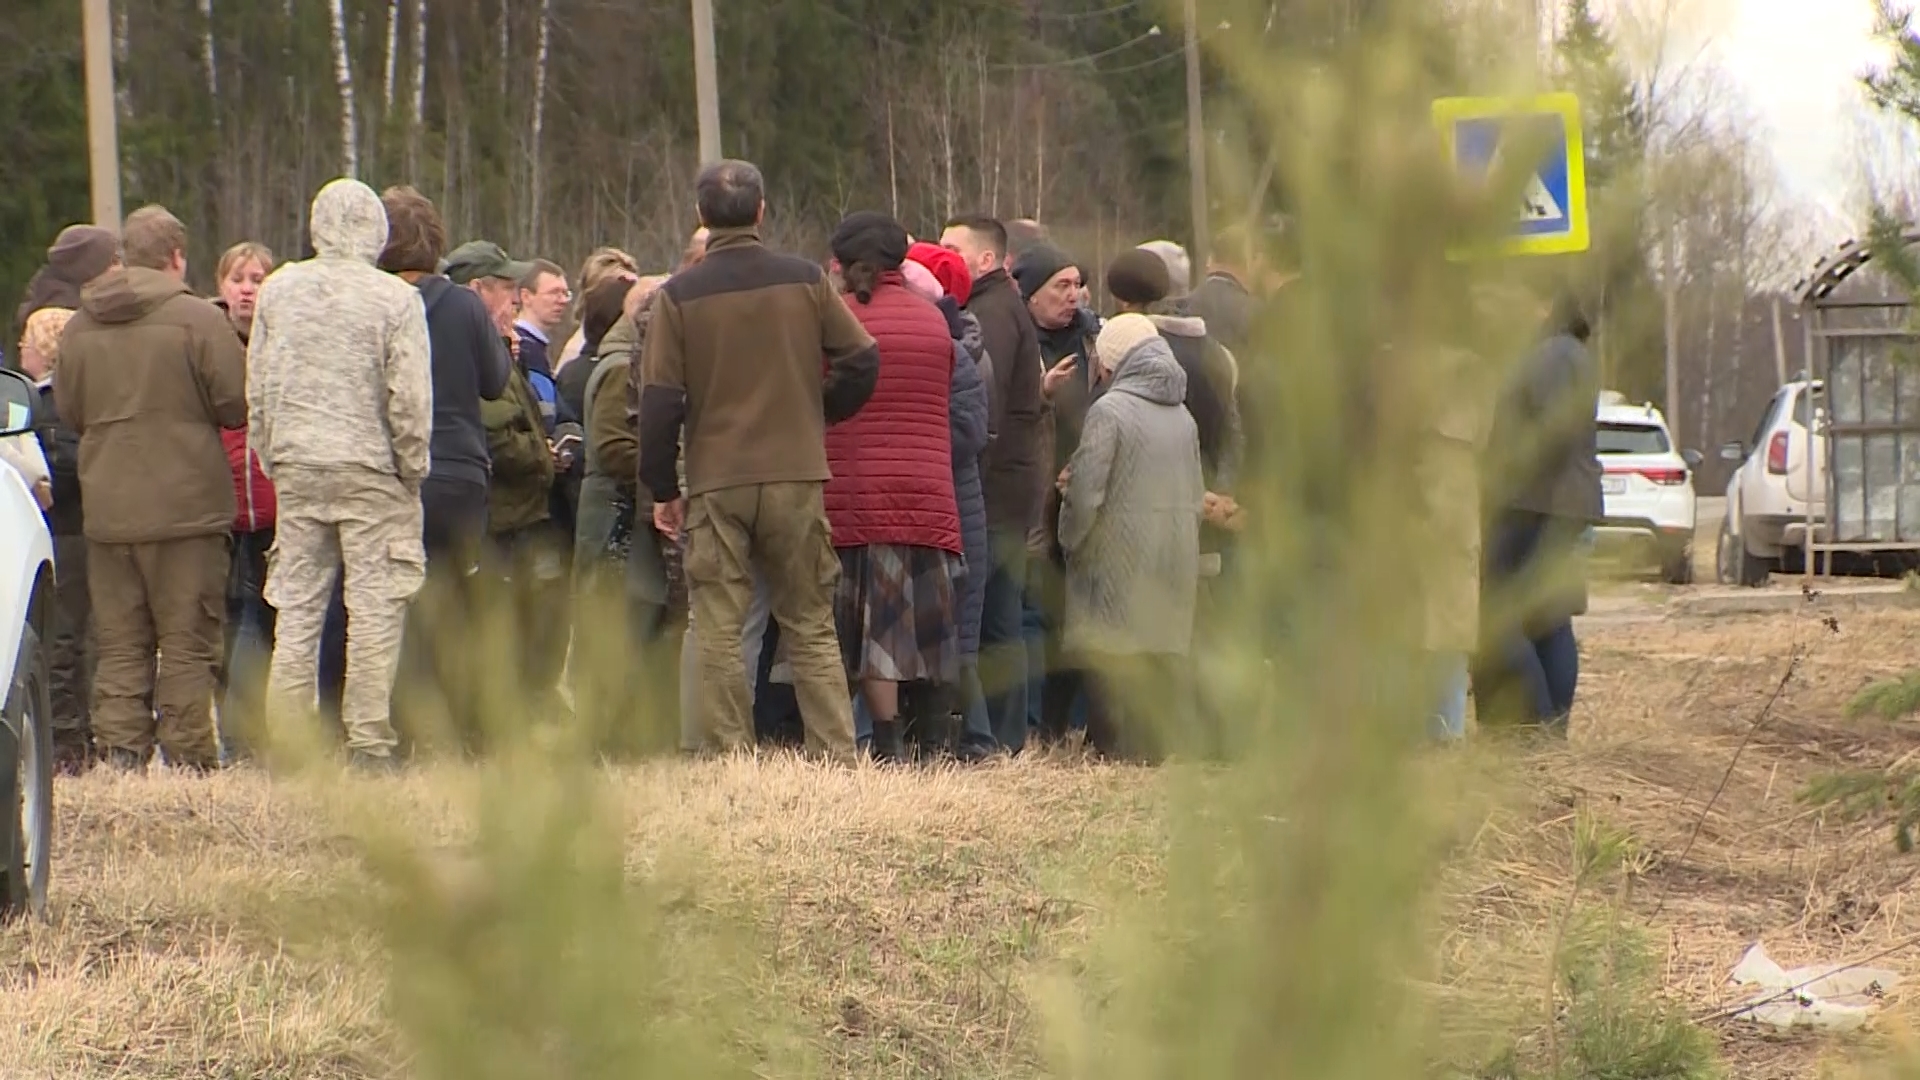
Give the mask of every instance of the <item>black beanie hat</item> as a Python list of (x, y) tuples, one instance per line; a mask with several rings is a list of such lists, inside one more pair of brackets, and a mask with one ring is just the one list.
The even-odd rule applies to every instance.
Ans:
[(1051, 245), (1042, 244), (1026, 250), (1016, 261), (1011, 272), (1024, 300), (1029, 299), (1049, 281), (1063, 271), (1074, 267), (1075, 263), (1067, 255)]
[(830, 240), (831, 253), (843, 266), (860, 263), (879, 271), (895, 270), (905, 261), (909, 245), (908, 233), (900, 223), (888, 215), (875, 211), (858, 211), (846, 217), (836, 228)]
[(1170, 291), (1170, 278), (1165, 262), (1151, 253), (1135, 247), (1121, 252), (1108, 266), (1105, 279), (1107, 292), (1117, 301), (1136, 306), (1144, 306), (1164, 299)]

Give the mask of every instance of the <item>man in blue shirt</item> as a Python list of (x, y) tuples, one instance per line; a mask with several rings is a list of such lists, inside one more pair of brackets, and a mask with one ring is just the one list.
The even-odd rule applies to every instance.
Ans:
[(518, 295), (520, 315), (514, 326), (519, 339), (519, 359), (536, 394), (541, 402), (543, 418), (550, 436), (558, 422), (577, 422), (578, 418), (562, 414), (566, 411), (559, 402), (549, 354), (551, 339), (563, 324), (573, 297), (566, 275), (558, 265), (546, 260), (534, 260), (530, 271), (520, 281)]

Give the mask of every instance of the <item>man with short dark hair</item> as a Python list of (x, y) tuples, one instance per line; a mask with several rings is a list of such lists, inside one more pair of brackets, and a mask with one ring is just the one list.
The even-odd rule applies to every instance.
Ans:
[(172, 215), (152, 207), (128, 219), (128, 234), (137, 241), (130, 267), (109, 270), (90, 284), (64, 333), (53, 380), (59, 417), (80, 437), (80, 475), (98, 658), (93, 691), (92, 728), (111, 766), (143, 771), (157, 739), (170, 764), (196, 770), (216, 768), (218, 756), (211, 711), (216, 665), (223, 649), (229, 533), (236, 510), (235, 487), (219, 432), (247, 424), (245, 353), (224, 312), (193, 295), (184, 282), (186, 235)]
[[(686, 532), (685, 571), (701, 650), (706, 726), (723, 749), (742, 749), (752, 743), (751, 697), (741, 649), (741, 630), (757, 570), (770, 592), (772, 612), (785, 637), (808, 742), (837, 762), (855, 761), (851, 699), (835, 628), (833, 602), (839, 567), (825, 513), (825, 428), (857, 413), (874, 391), (880, 363), (877, 347), (816, 264), (766, 250), (757, 232), (765, 210), (763, 181), (756, 166), (729, 159), (703, 168), (695, 189), (700, 222), (712, 231), (703, 262), (672, 277), (655, 296), (643, 360), (638, 478), (655, 500), (655, 527), (672, 536)], [(683, 428), (687, 484), (684, 494), (677, 470)]]
[(1042, 363), (1036, 330), (1024, 300), (1005, 268), (1009, 230), (991, 216), (975, 215), (955, 218), (945, 226), (940, 243), (963, 257), (974, 279), (966, 310), (978, 318), (992, 369), (990, 430), (996, 433), (983, 457), (982, 474), (992, 555), (981, 625), (981, 673), (996, 739), (1009, 751), (1024, 747), (1027, 728), (1028, 661), (1022, 629), (1022, 597), (1026, 582), (1027, 531), (1039, 521), (1041, 492), (1047, 480), (1040, 457), (1043, 416)]

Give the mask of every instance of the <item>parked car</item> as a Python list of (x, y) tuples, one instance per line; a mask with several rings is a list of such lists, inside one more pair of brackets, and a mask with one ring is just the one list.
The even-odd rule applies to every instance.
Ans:
[(1749, 443), (1728, 443), (1719, 450), (1723, 459), (1740, 463), (1728, 485), (1726, 513), (1717, 542), (1716, 577), (1721, 583), (1754, 586), (1765, 584), (1770, 574), (1805, 548), (1809, 520), (1817, 534), (1824, 528), (1827, 483), (1825, 439), (1817, 435), (1819, 420), (1824, 416), (1822, 383), (1802, 378), (1783, 386), (1768, 405)]
[[(52, 749), (48, 659), (44, 646), (55, 571), (52, 540), (40, 508), (24, 479), (12, 468), (0, 464), (0, 671), (12, 672), (0, 717), (0, 917), (28, 913), (44, 917), (47, 895), (52, 822)], [(31, 382), (15, 371), (0, 370), (0, 438), (33, 431), (37, 393)]]
[(1693, 541), (1696, 524), (1696, 496), (1691, 477), (1702, 458), (1696, 450), (1676, 451), (1666, 420), (1653, 404), (1632, 405), (1616, 392), (1603, 393), (1596, 410), (1597, 444), (1603, 475), (1604, 520), (1595, 529), (1596, 547), (1657, 568), (1663, 581), (1682, 585), (1692, 582)]

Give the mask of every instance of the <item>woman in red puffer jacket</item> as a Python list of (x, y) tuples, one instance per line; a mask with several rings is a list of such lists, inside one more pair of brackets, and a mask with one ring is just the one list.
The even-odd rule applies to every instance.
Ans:
[(952, 474), (948, 399), (955, 353), (946, 320), (936, 307), (907, 288), (899, 268), (909, 247), (906, 229), (884, 214), (863, 211), (846, 218), (836, 230), (831, 245), (849, 308), (876, 341), (882, 362), (873, 396), (855, 416), (828, 429), (825, 443), (832, 476), (825, 490), (826, 510), (843, 569), (836, 598), (837, 631), (850, 677), (857, 681), (873, 726), (873, 755), (892, 761), (903, 755), (898, 712), (900, 682), (951, 683), (959, 669), (954, 572), (963, 548)]
[[(230, 762), (249, 756), (249, 734), (256, 734), (264, 706), (266, 664), (273, 647), (275, 614), (263, 597), (267, 557), (275, 536), (276, 502), (274, 489), (249, 445), (246, 428), (222, 430), (222, 440), (234, 479), (237, 503), (227, 598), (226, 637), (219, 722), (223, 761)], [(219, 306), (225, 310), (244, 346), (248, 340), (259, 288), (274, 266), (274, 256), (264, 245), (243, 242), (226, 251), (218, 265)]]

